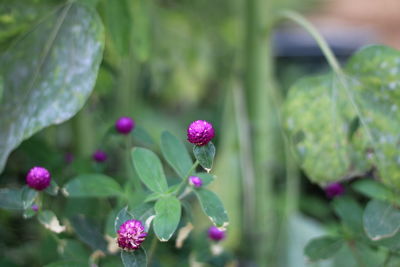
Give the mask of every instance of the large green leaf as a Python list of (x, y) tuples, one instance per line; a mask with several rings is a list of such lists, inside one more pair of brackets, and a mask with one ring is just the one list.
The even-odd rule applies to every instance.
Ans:
[(62, 191), (65, 196), (70, 197), (108, 197), (117, 196), (122, 194), (122, 190), (119, 184), (112, 178), (102, 174), (83, 174), (74, 178), (67, 183), (64, 187)]
[(23, 209), (22, 198), (22, 190), (17, 189), (13, 189), (4, 188), (0, 189), (0, 208), (12, 210), (19, 210)]
[(88, 245), (94, 250), (100, 250), (107, 253), (107, 243), (103, 236), (100, 232), (95, 222), (89, 219), (82, 215), (78, 215), (71, 218), (71, 223), (73, 228), (79, 239)]
[(132, 158), (135, 169), (143, 183), (151, 190), (155, 192), (159, 192), (161, 193), (167, 191), (168, 187), (166, 179), (161, 162), (157, 155), (153, 152), (147, 149), (141, 148), (134, 148), (132, 151)]
[(376, 241), (387, 238), (392, 237), (400, 230), (400, 210), (389, 203), (378, 200), (371, 200), (367, 205), (365, 209), (363, 218), (364, 228), (369, 238)]
[(59, 124), (70, 118), (80, 110), (93, 89), (102, 55), (104, 40), (102, 24), (94, 10), (78, 3), (70, 2), (51, 14), (5, 53), (1, 58), (0, 74), (4, 79), (4, 90), (3, 97), (0, 107), (0, 152), (0, 171), (1, 171), (10, 152), (24, 140), (43, 128), (53, 124)]
[(327, 259), (333, 257), (340, 249), (343, 245), (344, 242), (341, 238), (328, 236), (323, 236), (325, 237), (321, 237), (313, 239), (307, 244), (304, 250), (305, 255), (312, 261), (319, 260)]
[(145, 252), (144, 248), (138, 248), (140, 249), (131, 252), (125, 251), (121, 251), (121, 257), (124, 267), (147, 267), (147, 259), (146, 250)]
[(193, 148), (193, 152), (196, 159), (203, 168), (208, 172), (210, 172), (212, 168), (215, 155), (216, 151), (214, 144), (210, 141), (209, 143), (203, 146), (199, 146), (195, 145)]
[(295, 147), (303, 168), (311, 180), (323, 185), (329, 182), (361, 174), (367, 171), (373, 166), (378, 169), (378, 174), (386, 185), (400, 187), (400, 164), (398, 153), (400, 146), (398, 135), (400, 128), (399, 90), (400, 86), (400, 52), (384, 46), (370, 46), (359, 51), (350, 59), (342, 75), (326, 75), (314, 78), (307, 78), (295, 84), (291, 89), (285, 105), (286, 126), (291, 140)]
[(118, 232), (119, 229), (122, 224), (128, 220), (133, 219), (133, 215), (129, 213), (128, 208), (129, 207), (124, 207), (124, 208), (120, 210), (120, 211), (117, 215), (114, 222), (114, 226), (115, 232)]
[(362, 208), (357, 201), (352, 198), (345, 196), (344, 196), (333, 199), (333, 207), (335, 212), (340, 219), (343, 225), (354, 234), (359, 235), (363, 235), (363, 212)]
[(44, 210), (39, 213), (38, 218), (39, 222), (47, 229), (53, 232), (58, 233), (64, 232), (66, 229), (66, 227), (61, 225), (57, 217), (52, 210)]
[(228, 225), (229, 221), (228, 216), (224, 207), (221, 201), (216, 194), (211, 191), (204, 189), (200, 189), (195, 191), (196, 194), (198, 198), (202, 208), (204, 212), (217, 227), (225, 227)]
[(182, 142), (169, 132), (166, 131), (161, 134), (161, 150), (164, 157), (167, 161), (181, 178), (184, 179), (191, 167), (193, 163), (191, 158), (185, 146)]
[(154, 221), (154, 231), (160, 241), (165, 242), (169, 240), (175, 231), (179, 223), (181, 216), (181, 206), (180, 202), (176, 197), (172, 196), (167, 196), (169, 197), (164, 197), (159, 199), (156, 203), (154, 208), (156, 213)]

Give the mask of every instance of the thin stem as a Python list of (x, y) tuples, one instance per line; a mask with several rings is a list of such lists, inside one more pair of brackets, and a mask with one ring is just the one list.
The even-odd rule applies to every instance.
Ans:
[(143, 188), (141, 183), (138, 177), (135, 177), (131, 160), (131, 155), (132, 141), (131, 136), (127, 136), (126, 144), (125, 151), (126, 149), (125, 158), (125, 169), (127, 177), (133, 181), (134, 188), (135, 192), (139, 193), (143, 192)]
[(393, 255), (392, 251), (389, 251), (387, 255), (386, 256), (385, 260), (383, 264), (383, 267), (389, 266), (390, 261)]
[(326, 41), (313, 25), (305, 18), (299, 14), (295, 12), (287, 10), (285, 10), (280, 13), (282, 17), (288, 18), (289, 19), (295, 22), (301, 26), (311, 35), (312, 35), (315, 40), (318, 44), (329, 64), (336, 74), (341, 75), (343, 74), (339, 63)]

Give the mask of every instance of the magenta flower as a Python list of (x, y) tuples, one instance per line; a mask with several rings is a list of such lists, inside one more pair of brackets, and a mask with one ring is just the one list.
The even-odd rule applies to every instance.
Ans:
[(333, 198), (342, 195), (344, 193), (345, 189), (343, 185), (341, 183), (335, 182), (330, 184), (325, 188), (325, 192), (328, 198)]
[(203, 146), (209, 143), (214, 136), (215, 136), (215, 132), (213, 127), (212, 124), (206, 121), (202, 120), (198, 120), (193, 122), (189, 125), (189, 126), (187, 130), (187, 140), (191, 143), (195, 144), (198, 146)]
[(95, 159), (95, 161), (100, 163), (106, 161), (108, 157), (106, 153), (104, 151), (100, 150), (96, 150), (93, 154), (92, 157), (94, 161)]
[(49, 186), (51, 181), (51, 176), (50, 172), (46, 169), (42, 167), (33, 167), (28, 173), (26, 177), (26, 182), (28, 186), (39, 191), (43, 190)]
[(66, 154), (65, 152), (64, 159), (65, 163), (70, 164), (73, 162), (74, 158), (73, 154), (69, 152), (67, 152)]
[(39, 206), (35, 204), (34, 203), (31, 207), (32, 210), (36, 212), (39, 210)]
[(208, 236), (211, 240), (216, 241), (220, 241), (224, 239), (225, 237), (225, 230), (222, 230), (215, 226), (211, 226), (208, 230)]
[(116, 121), (115, 126), (116, 129), (119, 133), (127, 135), (128, 134), (134, 129), (135, 125), (135, 123), (133, 119), (129, 117), (121, 117)]
[(191, 176), (187, 179), (189, 180), (189, 184), (190, 184), (195, 187), (197, 188), (201, 187), (203, 183), (200, 177), (195, 176)]
[(147, 235), (147, 231), (146, 233), (144, 227), (140, 221), (132, 219), (128, 220), (121, 225), (117, 233), (118, 234), (118, 238), (117, 242), (119, 247), (125, 250), (130, 251), (138, 249), (143, 241), (144, 241)]

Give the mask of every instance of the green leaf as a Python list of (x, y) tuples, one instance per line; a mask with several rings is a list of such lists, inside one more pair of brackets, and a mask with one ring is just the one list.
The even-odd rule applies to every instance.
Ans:
[(0, 76), (4, 77), (4, 90), (3, 97), (0, 107), (0, 116), (1, 120), (0, 129), (0, 172), (2, 171), (7, 158), (11, 151), (23, 141), (45, 127), (55, 124), (59, 124), (69, 119), (79, 111), (89, 96), (94, 86), (100, 62), (101, 62), (104, 43), (104, 35), (101, 22), (94, 10), (75, 2), (70, 2), (44, 18), (41, 23), (35, 27), (1, 57)]
[(167, 191), (168, 187), (165, 175), (162, 166), (161, 162), (157, 155), (153, 152), (147, 149), (143, 148), (134, 148), (132, 151), (132, 158), (135, 169), (143, 183), (151, 190), (155, 192), (159, 192), (161, 193)]
[(200, 177), (203, 183), (202, 185), (203, 187), (208, 185), (212, 183), (215, 179), (216, 178), (215, 175), (214, 175), (207, 173), (195, 173), (194, 176), (196, 176)]
[(204, 212), (217, 227), (226, 227), (229, 223), (229, 221), (228, 216), (224, 207), (221, 201), (217, 195), (211, 191), (204, 189), (198, 189), (200, 190), (195, 190), (195, 192), (198, 198), (202, 208)]
[(133, 219), (133, 215), (129, 213), (127, 205), (125, 208), (121, 209), (121, 210), (117, 215), (115, 219), (114, 226), (115, 232), (118, 232), (119, 229), (122, 224), (128, 220)]
[(144, 145), (149, 146), (154, 145), (155, 143), (153, 139), (149, 133), (142, 127), (138, 125), (136, 125), (134, 130), (131, 133), (134, 139), (138, 141)]
[(108, 197), (117, 196), (122, 194), (122, 190), (119, 184), (112, 178), (102, 174), (83, 174), (74, 178), (67, 183), (64, 187), (62, 191), (65, 196), (70, 197)]
[(146, 199), (145, 197), (144, 202), (150, 202), (155, 201), (164, 196), (166, 195), (164, 193), (160, 193), (156, 192), (154, 193), (152, 193), (146, 196)]
[(178, 226), (181, 216), (181, 206), (180, 202), (176, 197), (172, 196), (168, 196), (160, 199), (156, 202), (154, 209), (156, 214), (154, 221), (154, 231), (160, 241), (165, 242), (169, 240), (176, 230)]
[(380, 183), (371, 179), (363, 179), (354, 183), (352, 186), (354, 190), (370, 198), (372, 198), (384, 201), (391, 199), (394, 197), (392, 191)]
[(36, 198), (38, 194), (38, 192), (37, 191), (26, 186), (24, 186), (22, 190), (21, 196), (22, 198), (22, 203), (23, 209), (27, 209), (31, 207)]
[(91, 220), (82, 215), (78, 215), (71, 218), (71, 223), (74, 230), (80, 240), (90, 246), (94, 250), (100, 250), (107, 253), (107, 243), (103, 236), (100, 232), (96, 224)]
[(45, 189), (44, 191), (48, 194), (54, 196), (56, 196), (57, 195), (60, 188), (59, 187), (56, 182), (52, 179), (51, 182), (50, 186)]
[(344, 226), (351, 230), (354, 233), (363, 235), (363, 211), (360, 205), (352, 198), (345, 196), (333, 199), (333, 207), (335, 212), (340, 218)]
[(186, 176), (191, 168), (193, 162), (184, 144), (172, 134), (166, 131), (164, 131), (161, 136), (161, 150), (164, 157), (169, 164), (182, 179), (186, 178)]
[(155, 213), (154, 209), (152, 204), (148, 203), (144, 203), (140, 205), (139, 205), (130, 211), (130, 212), (136, 220), (140, 220), (143, 224), (144, 222), (145, 230), (146, 231), (148, 232), (152, 221), (154, 219)]
[(363, 218), (364, 228), (369, 238), (376, 241), (394, 236), (400, 229), (400, 210), (388, 203), (378, 200), (371, 200), (367, 205), (365, 209)]
[(3, 188), (4, 189), (0, 189), (0, 208), (11, 210), (19, 210), (23, 209), (22, 198), (22, 190), (17, 189), (13, 189)]
[(62, 261), (57, 261), (43, 266), (46, 267), (72, 267), (70, 266), (79, 267), (87, 267), (87, 262), (76, 260), (60, 260)]
[(147, 267), (147, 258), (146, 251), (142, 247), (134, 251), (130, 252), (125, 251), (121, 251), (121, 258), (124, 265), (124, 267)]
[(48, 210), (44, 210), (44, 211), (39, 212), (38, 219), (41, 224), (47, 229), (53, 232), (58, 233), (64, 232), (66, 229), (66, 227), (65, 226), (61, 226), (59, 221), (53, 211)]
[(212, 142), (207, 143), (209, 144), (203, 146), (199, 146), (195, 145), (193, 148), (193, 152), (195, 157), (199, 162), (200, 165), (208, 172), (212, 169), (214, 157), (215, 157), (215, 147)]
[(305, 255), (312, 261), (327, 259), (333, 257), (340, 249), (343, 245), (344, 241), (340, 238), (336, 237), (324, 236), (325, 237), (321, 237), (313, 239), (307, 244), (304, 250)]

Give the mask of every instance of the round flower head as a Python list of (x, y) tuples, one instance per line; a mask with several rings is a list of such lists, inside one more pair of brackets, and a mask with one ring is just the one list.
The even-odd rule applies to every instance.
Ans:
[(115, 126), (116, 129), (119, 133), (127, 135), (128, 134), (134, 129), (135, 125), (135, 123), (133, 119), (129, 117), (121, 117), (116, 121)]
[(132, 220), (128, 220), (121, 225), (117, 233), (118, 233), (118, 246), (123, 249), (129, 251), (135, 250), (139, 248), (141, 244), (145, 239), (147, 235), (145, 231), (144, 227), (141, 222), (137, 220), (131, 219)]
[(104, 151), (100, 150), (98, 150), (94, 152), (92, 156), (93, 160), (95, 160), (97, 162), (103, 162), (107, 160), (107, 155)]
[(216, 241), (220, 241), (224, 239), (225, 237), (225, 231), (220, 229), (215, 226), (211, 226), (208, 230), (208, 236), (211, 240)]
[(339, 183), (335, 182), (337, 183), (332, 183), (328, 185), (325, 189), (325, 192), (328, 198), (333, 198), (337, 196), (339, 196), (343, 194), (345, 190), (344, 186), (340, 183)]
[(202, 186), (203, 183), (200, 177), (194, 176), (190, 176), (189, 179), (189, 183), (193, 186), (198, 188)]
[(51, 181), (51, 176), (50, 172), (46, 169), (42, 167), (33, 167), (28, 173), (26, 177), (26, 182), (28, 186), (35, 189), (40, 191), (43, 190), (49, 186)]
[(189, 126), (187, 130), (187, 140), (191, 143), (195, 144), (199, 146), (203, 146), (209, 143), (214, 136), (215, 136), (215, 132), (213, 127), (212, 124), (206, 121), (202, 120), (198, 120), (193, 122), (189, 125)]
[(39, 210), (39, 206), (35, 204), (34, 203), (31, 207), (32, 210), (36, 212)]

